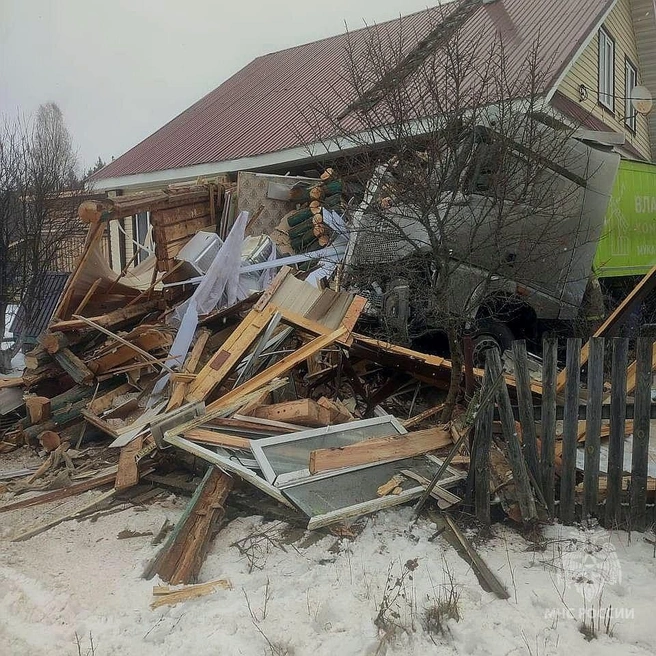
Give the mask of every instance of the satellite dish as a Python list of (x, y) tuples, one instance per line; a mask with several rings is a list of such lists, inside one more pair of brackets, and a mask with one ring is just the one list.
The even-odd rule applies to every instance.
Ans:
[(651, 93), (647, 87), (643, 86), (636, 86), (631, 91), (631, 103), (637, 112), (644, 115), (649, 114), (653, 106), (653, 101)]

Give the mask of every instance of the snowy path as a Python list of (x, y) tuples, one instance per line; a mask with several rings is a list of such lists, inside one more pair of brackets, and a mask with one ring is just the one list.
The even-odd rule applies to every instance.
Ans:
[[(429, 541), (436, 527), (423, 520), (409, 531), (410, 508), (391, 510), (366, 519), (365, 529), (353, 540), (296, 533), (286, 525), (254, 517), (234, 520), (217, 536), (201, 572), (201, 581), (228, 577), (234, 588), (173, 607), (149, 610), (153, 582), (139, 579), (144, 565), (156, 550), (149, 536), (118, 540), (116, 535), (124, 529), (157, 532), (165, 519), (176, 520), (186, 500), (170, 498), (140, 511), (132, 507), (91, 520), (65, 523), (22, 544), (7, 541), (16, 530), (44, 518), (44, 507), (3, 514), (0, 529), (0, 655), (91, 655), (89, 636), (93, 639), (94, 655), (184, 656), (286, 654), (290, 656), (469, 654), (549, 656), (553, 655), (653, 655), (656, 643), (655, 603), (656, 563), (652, 547), (636, 534), (630, 545), (624, 532), (612, 537), (612, 552), (617, 555), (614, 580), (604, 588), (601, 604), (621, 617), (613, 619), (613, 638), (603, 633), (589, 643), (579, 631), (578, 612), (584, 601), (575, 586), (567, 588), (560, 572), (561, 559), (558, 550), (574, 532), (562, 527), (549, 527), (546, 533), (553, 540), (544, 552), (526, 552), (528, 544), (511, 529), (495, 526), (496, 537), (479, 549), (489, 565), (507, 586), (512, 598), (505, 602), (482, 590), (469, 567), (441, 537)], [(458, 585), (460, 622), (449, 620), (444, 634), (424, 630), (424, 614), (450, 586), (444, 586), (447, 568)], [(404, 573), (402, 593), (387, 615), (391, 637), (384, 641), (374, 623), (389, 575), (391, 584)], [(243, 553), (230, 544), (264, 532), (268, 536)], [(61, 502), (47, 511), (58, 514), (67, 508)]]

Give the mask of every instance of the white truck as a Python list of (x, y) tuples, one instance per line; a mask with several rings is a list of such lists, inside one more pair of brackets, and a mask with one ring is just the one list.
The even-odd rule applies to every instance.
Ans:
[[(381, 201), (395, 181), (386, 166), (378, 168), (353, 219), (346, 259), (346, 271), (358, 271), (359, 290), (369, 297), (374, 311), (409, 327), (408, 340), (418, 333), (431, 333), (415, 300), (422, 297), (412, 285), (423, 284), (411, 275), (403, 276), (403, 268), (422, 256), (430, 260), (436, 239), (448, 249), (449, 274), (445, 277), (450, 306), (465, 312), (478, 354), (493, 343), (506, 348), (513, 338), (535, 338), (556, 325), (575, 321), (594, 290), (593, 261), (604, 230), (605, 217), (621, 157), (588, 132), (564, 134), (544, 123), (532, 119), (529, 129), (539, 131), (539, 138), (524, 139), (524, 133), (516, 133), (511, 143), (493, 127), (478, 125), (462, 139), (462, 165), (456, 187), (447, 189), (442, 180), (438, 199), (429, 218), (418, 209), (403, 201), (403, 193)], [(504, 175), (504, 198), (500, 200), (492, 178)], [(512, 176), (516, 176), (523, 198), (512, 197)], [(523, 165), (531, 177), (530, 194), (521, 179)], [(363, 289), (361, 272), (369, 270), (374, 279)], [(505, 156), (501, 165), (494, 155), (503, 139)], [(385, 270), (385, 264), (389, 264), (390, 277), (375, 274)], [(439, 266), (440, 259), (433, 257), (434, 267)]]

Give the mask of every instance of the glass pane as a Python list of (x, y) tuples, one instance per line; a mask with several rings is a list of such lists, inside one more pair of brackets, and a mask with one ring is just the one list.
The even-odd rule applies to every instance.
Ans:
[[(377, 492), (378, 488), (404, 469), (409, 469), (430, 480), (436, 473), (438, 465), (423, 457), (416, 457), (394, 462), (373, 466), (366, 469), (344, 473), (318, 480), (310, 480), (284, 489), (284, 493), (299, 509), (310, 517), (314, 517), (362, 503), (379, 499)], [(417, 481), (406, 479), (400, 484), (404, 491), (420, 487)], [(453, 473), (447, 470), (441, 479), (452, 478)]]

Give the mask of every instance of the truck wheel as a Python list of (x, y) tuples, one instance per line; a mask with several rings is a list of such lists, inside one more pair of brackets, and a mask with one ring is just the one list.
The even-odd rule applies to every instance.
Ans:
[(513, 333), (507, 325), (499, 321), (486, 319), (481, 322), (476, 333), (473, 338), (473, 360), (476, 367), (483, 368), (485, 364), (485, 352), (492, 347), (498, 349), (501, 356), (505, 350), (510, 349), (514, 338)]

